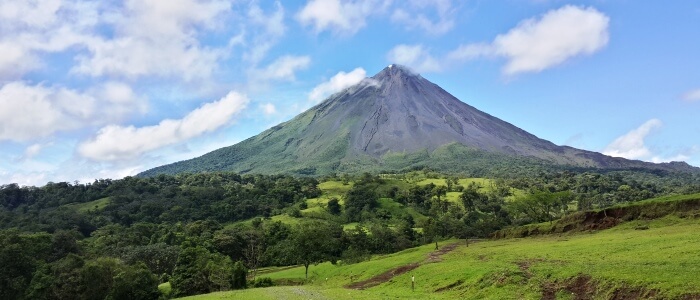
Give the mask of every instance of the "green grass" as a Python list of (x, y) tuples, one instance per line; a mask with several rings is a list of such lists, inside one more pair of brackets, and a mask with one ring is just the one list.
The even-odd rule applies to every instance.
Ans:
[[(463, 186), (464, 188), (468, 187), (471, 183), (475, 183), (479, 188), (479, 192), (484, 193), (492, 192), (493, 188), (494, 180), (486, 178), (460, 178), (458, 181), (459, 185)], [(422, 186), (432, 183), (437, 186), (446, 186), (445, 179), (423, 179), (415, 184)], [(459, 198), (462, 192), (448, 192), (445, 199), (452, 202), (456, 203), (460, 203)], [(516, 197), (524, 195), (526, 192), (518, 189), (512, 188), (511, 189), (512, 196), (506, 197), (506, 200), (511, 200)]]
[(308, 211), (314, 211), (313, 209), (317, 208), (324, 209), (327, 205), (328, 201), (332, 198), (338, 199), (340, 204), (343, 204), (343, 196), (352, 188), (353, 184), (352, 181), (345, 185), (340, 181), (326, 181), (319, 184), (318, 186), (322, 193), (321, 197), (308, 199), (306, 201), (308, 207)]
[(506, 228), (494, 233), (497, 237), (503, 238), (516, 237), (520, 237), (543, 234), (569, 234), (578, 232), (591, 230), (591, 228), (586, 226), (585, 222), (592, 222), (596, 217), (601, 219), (605, 216), (609, 215), (623, 221), (642, 220), (649, 220), (661, 218), (670, 215), (674, 215), (683, 217), (696, 218), (700, 217), (700, 193), (696, 194), (684, 195), (675, 195), (649, 199), (615, 206), (603, 209), (585, 212), (578, 212), (572, 213), (552, 222), (546, 222)]
[(347, 231), (347, 230), (351, 230), (356, 228), (360, 223), (356, 222), (351, 223), (343, 224), (343, 229)]
[(390, 212), (392, 216), (399, 216), (403, 214), (408, 214), (412, 216), (415, 222), (420, 222), (424, 221), (428, 218), (411, 207), (407, 207), (404, 205), (395, 201), (390, 198), (380, 198), (378, 202), (380, 208), (384, 209)]
[(326, 181), (319, 184), (319, 188), (323, 191), (324, 195), (339, 196), (343, 195), (352, 188), (353, 184), (352, 182), (347, 183), (349, 184), (344, 184), (340, 181)]
[[(422, 260), (434, 249), (434, 245), (426, 245), (421, 247), (413, 248), (387, 255), (375, 256), (370, 260), (362, 263), (346, 265), (333, 265), (329, 263), (325, 263), (309, 267), (309, 282), (313, 285), (319, 285), (329, 287), (340, 286), (356, 281), (360, 281), (382, 273), (387, 270)], [(284, 279), (304, 280), (304, 267), (299, 267), (265, 275), (275, 280)]]
[(84, 203), (75, 203), (66, 205), (66, 207), (70, 207), (74, 209), (79, 212), (83, 213), (96, 210), (98, 211), (103, 209), (110, 203), (110, 199), (111, 198), (108, 197)]
[[(366, 279), (396, 267), (415, 262), (423, 262), (429, 252), (433, 251), (435, 245), (428, 245), (385, 256), (378, 256), (367, 262), (337, 266), (326, 263), (309, 267), (309, 282), (305, 286), (280, 287), (210, 294), (187, 299), (398, 299), (541, 299), (543, 284), (557, 282), (562, 285), (573, 278), (583, 275), (591, 277), (598, 290), (596, 298), (611, 298), (614, 291), (623, 287), (657, 291), (661, 298), (676, 298), (686, 294), (700, 294), (700, 228), (700, 219), (684, 218), (671, 215), (659, 219), (631, 221), (609, 230), (571, 235), (499, 240), (474, 243), (467, 247), (463, 245), (443, 256), (441, 262), (423, 264), (415, 270), (395, 277), (390, 281), (363, 291), (348, 290), (342, 287), (350, 282)], [(300, 281), (304, 278), (303, 266), (264, 275), (275, 280), (288, 279)], [(413, 274), (416, 279), (416, 291), (410, 291), (410, 278)], [(435, 291), (452, 284), (456, 287), (440, 292)], [(649, 226), (649, 230), (634, 230), (642, 225)], [(570, 297), (569, 292), (561, 291), (557, 295)]]
[(641, 206), (655, 204), (666, 204), (670, 202), (680, 202), (688, 200), (693, 200), (700, 199), (700, 192), (695, 194), (681, 195), (674, 195), (666, 196), (639, 201), (613, 207), (613, 208), (618, 207), (626, 207)]

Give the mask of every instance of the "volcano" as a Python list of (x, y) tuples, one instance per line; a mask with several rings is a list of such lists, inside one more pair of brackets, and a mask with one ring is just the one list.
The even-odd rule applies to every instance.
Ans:
[(698, 169), (681, 162), (657, 164), (611, 157), (598, 153), (554, 144), (464, 103), (422, 76), (403, 66), (391, 64), (377, 74), (332, 96), (289, 121), (282, 123), (237, 144), (210, 152), (200, 157), (155, 168), (138, 175), (147, 176), (193, 172), (232, 171), (242, 173), (321, 175), (339, 173), (376, 172), (397, 172), (413, 169), (428, 168), (438, 171), (468, 173), (475, 175), (488, 175), (491, 168), (502, 168), (524, 167), (614, 169), (641, 169), (675, 171), (689, 171)]

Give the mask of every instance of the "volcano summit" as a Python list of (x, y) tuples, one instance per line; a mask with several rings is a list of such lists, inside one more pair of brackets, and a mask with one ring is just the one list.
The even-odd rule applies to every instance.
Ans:
[(390, 65), (372, 77), (333, 95), (321, 103), (290, 120), (234, 145), (216, 150), (196, 158), (159, 167), (143, 172), (141, 176), (187, 172), (232, 171), (243, 173), (321, 175), (336, 173), (354, 173), (368, 171), (392, 172), (427, 167), (440, 171), (470, 173), (474, 175), (485, 175), (493, 168), (510, 168), (514, 166), (558, 168), (637, 169), (684, 171), (697, 169), (683, 163), (657, 164), (611, 157), (598, 153), (565, 146), (558, 146), (464, 103), (433, 83), (403, 66)]

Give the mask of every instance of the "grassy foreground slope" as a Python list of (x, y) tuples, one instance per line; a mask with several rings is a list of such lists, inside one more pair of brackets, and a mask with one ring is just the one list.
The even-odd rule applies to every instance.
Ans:
[[(434, 250), (434, 245), (428, 245), (373, 259), (359, 264), (340, 266), (325, 264), (311, 267), (309, 283), (303, 286), (289, 286), (216, 293), (186, 298), (193, 299), (408, 299), (641, 299), (700, 299), (700, 231), (700, 218), (679, 218), (673, 214), (659, 219), (628, 222), (608, 230), (587, 233), (545, 236), (480, 242), (465, 246), (463, 241), (452, 241), (460, 246), (436, 259), (428, 254)], [(361, 290), (345, 288), (349, 284), (367, 279), (398, 267), (418, 263), (417, 268), (389, 279), (376, 286)], [(304, 268), (294, 268), (264, 275), (277, 280), (286, 279), (303, 280)], [(411, 275), (416, 277), (416, 291), (410, 291)], [(650, 229), (636, 231), (642, 225)]]

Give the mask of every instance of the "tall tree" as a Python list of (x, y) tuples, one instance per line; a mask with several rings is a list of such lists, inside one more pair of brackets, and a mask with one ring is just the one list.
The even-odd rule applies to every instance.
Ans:
[(297, 225), (294, 229), (291, 238), (282, 245), (286, 251), (287, 261), (302, 264), (305, 268), (305, 278), (308, 278), (308, 269), (311, 264), (317, 264), (326, 261), (330, 261), (335, 262), (339, 255), (340, 247), (340, 239), (342, 235), (342, 226), (335, 224), (316, 221)]

